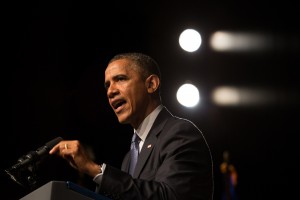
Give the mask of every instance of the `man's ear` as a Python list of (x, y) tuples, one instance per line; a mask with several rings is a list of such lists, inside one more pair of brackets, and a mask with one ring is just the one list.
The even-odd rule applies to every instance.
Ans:
[(146, 86), (149, 93), (153, 93), (158, 89), (160, 84), (160, 80), (158, 76), (153, 74), (149, 76), (146, 80)]

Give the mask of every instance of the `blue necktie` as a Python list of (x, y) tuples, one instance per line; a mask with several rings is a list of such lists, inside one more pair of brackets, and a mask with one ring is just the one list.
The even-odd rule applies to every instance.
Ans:
[(134, 171), (137, 161), (139, 153), (139, 143), (141, 139), (140, 138), (135, 132), (132, 138), (130, 153), (131, 159), (130, 163), (129, 174), (133, 175)]

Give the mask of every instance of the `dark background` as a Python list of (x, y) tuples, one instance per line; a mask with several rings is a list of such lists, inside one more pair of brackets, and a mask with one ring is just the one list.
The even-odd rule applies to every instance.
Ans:
[[(132, 131), (130, 126), (119, 124), (107, 101), (103, 85), (104, 71), (108, 60), (117, 53), (131, 51), (140, 51), (151, 55), (160, 64), (163, 76), (162, 93), (163, 103), (176, 115), (190, 119), (202, 130), (212, 150), (215, 175), (215, 200), (221, 199), (222, 179), (219, 170), (224, 149), (231, 152), (231, 160), (237, 168), (239, 181), (236, 189), (240, 200), (267, 199), (289, 199), (297, 194), (296, 185), (300, 180), (296, 178), (299, 168), (296, 162), (299, 157), (296, 146), (296, 137), (299, 132), (299, 34), (298, 7), (289, 2), (260, 1), (240, 2), (228, 1), (224, 2), (174, 1), (89, 1), (79, 2), (70, 0), (57, 2), (53, 1), (16, 2), (8, 7), (5, 19), (7, 26), (2, 26), (4, 34), (3, 39), (5, 43), (3, 56), (6, 61), (3, 70), (8, 69), (11, 76), (3, 85), (8, 87), (8, 95), (11, 107), (9, 111), (11, 123), (4, 123), (1, 168), (2, 172), (14, 164), (20, 156), (43, 145), (59, 135), (65, 139), (79, 139), (90, 149), (98, 163), (104, 162), (119, 167), (123, 157), (128, 149)], [(255, 31), (266, 33), (272, 37), (273, 47), (266, 51), (254, 53), (218, 53), (211, 49), (208, 42), (210, 35), (216, 30)], [(228, 85), (265, 89), (274, 93), (274, 100), (268, 104), (236, 107), (220, 107), (211, 102), (210, 95), (214, 87)], [(93, 190), (94, 186), (90, 178), (78, 174), (63, 160), (51, 156), (41, 163), (38, 172), (39, 186), (51, 180), (71, 180)], [(192, 81), (200, 90), (202, 104), (192, 109), (182, 108), (175, 99), (177, 88), (187, 80)], [(199, 50), (193, 53), (184, 52), (178, 45), (179, 34), (186, 28), (194, 28), (202, 34), (202, 45)], [(1, 173), (1, 193), (7, 199), (18, 199), (26, 195), (29, 191), (12, 181), (6, 174)]]

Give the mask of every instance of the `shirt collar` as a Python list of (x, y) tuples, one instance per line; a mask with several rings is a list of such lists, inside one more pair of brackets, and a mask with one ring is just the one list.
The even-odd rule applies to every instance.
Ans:
[(163, 108), (163, 106), (161, 105), (159, 105), (144, 119), (140, 125), (136, 130), (134, 128), (134, 130), (138, 135), (141, 139), (143, 141), (145, 141), (146, 138), (155, 120), (159, 113)]

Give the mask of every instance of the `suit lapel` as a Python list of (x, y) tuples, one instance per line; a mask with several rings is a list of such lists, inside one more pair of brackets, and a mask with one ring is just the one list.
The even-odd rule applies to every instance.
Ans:
[(127, 172), (129, 171), (130, 157), (130, 152), (127, 152), (123, 160), (121, 168), (122, 171)]
[(160, 113), (154, 123), (144, 143), (138, 159), (133, 177), (135, 178), (139, 176), (145, 164), (149, 157), (157, 142), (158, 137), (167, 120), (167, 119), (170, 115), (170, 113), (164, 108)]

